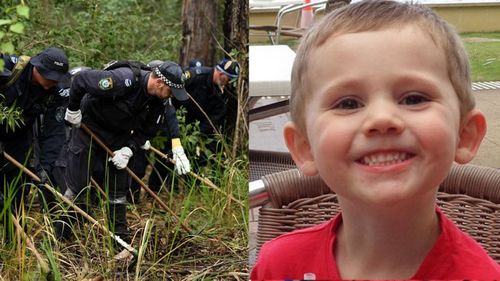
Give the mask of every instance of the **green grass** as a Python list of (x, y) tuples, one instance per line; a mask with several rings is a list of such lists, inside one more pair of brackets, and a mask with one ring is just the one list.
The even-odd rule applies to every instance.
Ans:
[(472, 81), (496, 81), (500, 80), (500, 41), (496, 42), (482, 41), (472, 41), (468, 38), (483, 38), (500, 40), (500, 32), (495, 33), (467, 33), (461, 35), (465, 42), (465, 47), (469, 55), (472, 71)]
[[(73, 230), (76, 235), (76, 240), (64, 242), (55, 239), (52, 226), (53, 218), (42, 212), (34, 197), (36, 196), (35, 187), (31, 185), (31, 195), (26, 203), (21, 224), (26, 226), (26, 231), (51, 269), (51, 276), (44, 276), (34, 256), (27, 248), (25, 242), (21, 239), (11, 244), (0, 247), (0, 280), (90, 280), (97, 277), (102, 277), (106, 280), (239, 280), (247, 278), (248, 210), (246, 202), (247, 172), (247, 160), (223, 159), (217, 153), (215, 162), (204, 176), (220, 188), (219, 192), (189, 176), (177, 177), (173, 184), (166, 187), (158, 193), (161, 198), (193, 231), (190, 235), (184, 232), (168, 213), (163, 210), (148, 197), (143, 198), (140, 204), (129, 206), (127, 214), (130, 229), (133, 236), (132, 246), (139, 250), (140, 256), (138, 263), (128, 271), (122, 263), (114, 261), (113, 256), (117, 253), (111, 248), (112, 240), (96, 227), (85, 221), (84, 225), (74, 225)], [(91, 212), (102, 225), (106, 225), (105, 218), (106, 202), (101, 201)], [(231, 200), (223, 194), (230, 194), (243, 204)], [(5, 226), (0, 224), (0, 234)]]
[(464, 33), (460, 34), (462, 38), (487, 38), (500, 39), (500, 32), (473, 32), (471, 33)]
[[(26, 184), (26, 192), (30, 192), (24, 204), (21, 223), (50, 269), (50, 274), (45, 274), (24, 240), (20, 239), (0, 246), (0, 280), (93, 280), (98, 277), (107, 280), (243, 280), (248, 278), (247, 256), (248, 234), (247, 174), (248, 162), (245, 152), (235, 158), (224, 157), (230, 149), (227, 139), (219, 136), (218, 140), (222, 145), (217, 153), (209, 155), (209, 164), (204, 167), (197, 167), (196, 162), (191, 162), (195, 173), (211, 182), (213, 187), (191, 175), (178, 176), (172, 171), (173, 181), (167, 181), (157, 195), (179, 217), (180, 221), (188, 225), (192, 230), (191, 234), (186, 233), (172, 217), (148, 196), (144, 196), (139, 204), (128, 206), (127, 218), (132, 238), (131, 245), (140, 253), (137, 263), (129, 268), (122, 262), (117, 262), (113, 258), (117, 251), (112, 246), (113, 240), (94, 225), (85, 220), (82, 224), (73, 224), (72, 229), (76, 239), (69, 241), (60, 241), (55, 238), (52, 225), (53, 221), (58, 219), (57, 214), (72, 210), (64, 203), (60, 203), (59, 212), (54, 212), (50, 215), (42, 211), (37, 196), (36, 187), (31, 184)], [(91, 213), (101, 225), (107, 225), (105, 220), (108, 207), (107, 202), (97, 193), (99, 200), (92, 208)], [(195, 136), (199, 135), (198, 126), (186, 126), (180, 109), (180, 124), (184, 135)], [(188, 153), (197, 146), (205, 147), (200, 139), (183, 138), (183, 145)], [(10, 228), (10, 224), (0, 223), (0, 236), (6, 226)], [(109, 190), (109, 185), (105, 184), (100, 187), (104, 190)], [(5, 208), (0, 214), (7, 212), (10, 208)], [(13, 196), (7, 194), (7, 199)]]

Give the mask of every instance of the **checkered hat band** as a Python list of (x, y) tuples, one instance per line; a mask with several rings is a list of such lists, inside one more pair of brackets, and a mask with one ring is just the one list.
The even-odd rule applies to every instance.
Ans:
[(156, 75), (166, 84), (170, 87), (171, 87), (175, 88), (180, 89), (184, 88), (184, 86), (185, 85), (181, 84), (174, 83), (167, 79), (160, 71), (158, 67), (154, 69)]

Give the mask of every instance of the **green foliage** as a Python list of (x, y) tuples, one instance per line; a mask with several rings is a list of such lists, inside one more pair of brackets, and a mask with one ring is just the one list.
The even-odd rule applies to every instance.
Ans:
[(147, 62), (154, 59), (168, 59), (176, 61), (181, 42), (181, 19), (180, 8), (182, 4), (180, 0), (163, 0), (159, 1), (149, 0), (81, 0), (67, 1), (63, 0), (53, 1), (35, 0), (30, 2), (32, 17), (27, 28), (34, 32), (27, 32), (20, 38), (14, 42), (25, 55), (33, 55), (49, 46), (59, 47), (65, 50), (70, 61), (70, 67), (83, 65), (95, 68), (100, 68), (109, 61), (127, 59)]
[[(15, 52), (15, 44), (13, 43), (17, 37), (24, 33), (26, 24), (30, 14), (30, 10), (28, 6), (21, 4), (15, 5), (11, 3), (2, 3), (0, 6), (0, 53), (7, 53), (11, 54)], [(4, 64), (3, 60), (0, 64), (0, 71), (3, 71)]]
[[(212, 142), (219, 141), (215, 139), (208, 138), (201, 133), (199, 126), (199, 120), (194, 123), (186, 123), (185, 116), (186, 110), (183, 106), (176, 111), (178, 120), (182, 144), (191, 163), (197, 171), (199, 167), (196, 167), (196, 164), (203, 159), (215, 160), (213, 158), (219, 156), (215, 154), (207, 148)], [(222, 154), (222, 150), (221, 152), (216, 154)]]
[[(83, 0), (67, 1), (61, 0), (55, 1), (35, 0), (30, 2), (30, 7), (10, 1), (1, 1), (0, 6), (0, 52), (14, 54), (35, 55), (42, 50), (51, 46), (62, 48), (66, 53), (70, 61), (70, 67), (86, 65), (95, 68), (102, 68), (104, 64), (112, 60), (126, 59), (137, 60), (147, 62), (154, 59), (168, 59), (176, 61), (181, 42), (181, 13), (180, 15), (181, 0), (163, 0), (159, 1), (151, 0)], [(0, 124), (6, 121), (10, 129), (14, 129), (23, 120), (17, 119), (11, 119), (19, 116), (19, 111), (11, 107), (5, 107), (0, 104)], [(3, 70), (4, 62), (0, 59), (0, 71)]]
[(17, 127), (20, 127), (23, 123), (24, 125), (24, 120), (22, 118), (22, 110), (17, 107), (16, 107), (15, 103), (11, 106), (10, 107), (4, 106), (1, 102), (0, 105), (0, 125), (7, 124), (6, 128), (8, 132), (10, 130), (14, 131)]
[[(23, 34), (25, 30), (25, 25), (29, 17), (30, 11), (29, 7), (23, 4), (14, 5), (11, 3), (4, 3), (1, 5), (0, 20), (0, 53), (7, 53), (11, 54), (15, 52), (15, 48), (13, 42), (16, 38)], [(5, 106), (0, 102), (0, 124), (7, 123), (6, 130), (13, 130), (24, 122), (21, 116), (21, 111), (13, 105), (9, 107)], [(5, 64), (3, 60), (0, 60), (0, 71), (1, 73), (4, 69)]]

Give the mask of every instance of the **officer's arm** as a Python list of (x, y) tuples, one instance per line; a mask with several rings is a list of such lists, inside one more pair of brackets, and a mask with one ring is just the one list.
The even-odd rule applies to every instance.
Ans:
[(70, 90), (70, 94), (68, 106), (68, 110), (75, 111), (79, 110), (80, 108), (80, 104), (83, 97), (87, 91), (86, 89), (90, 84), (89, 82), (91, 78), (90, 76), (86, 75), (86, 73), (78, 73), (74, 78), (71, 84)]
[(158, 103), (154, 106), (150, 107), (147, 115), (145, 121), (141, 124), (140, 128), (136, 129), (129, 140), (127, 145), (134, 151), (135, 151), (139, 148), (144, 145), (147, 140), (150, 140), (155, 137), (157, 133), (161, 126), (161, 122), (163, 111), (163, 105), (160, 103)]
[(165, 118), (167, 133), (170, 138), (178, 138), (180, 137), (180, 133), (178, 121), (176, 115), (176, 110), (174, 106), (168, 103), (167, 103), (165, 107)]

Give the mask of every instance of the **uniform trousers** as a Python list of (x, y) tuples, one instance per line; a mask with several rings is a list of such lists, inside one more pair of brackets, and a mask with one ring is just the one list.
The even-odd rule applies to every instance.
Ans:
[[(90, 195), (88, 185), (89, 187), (90, 178), (95, 173), (104, 171), (103, 185), (108, 197), (107, 206), (109, 206), (108, 221), (110, 230), (127, 242), (129, 238), (129, 234), (126, 216), (126, 198), (128, 177), (125, 169), (118, 170), (109, 160), (109, 155), (96, 143), (80, 128), (73, 128), (67, 150), (67, 166), (65, 172), (66, 187), (72, 191), (70, 192), (66, 191), (64, 196), (71, 197), (86, 210), (88, 209)], [(57, 230), (62, 238), (66, 238), (67, 234), (64, 230)], [(118, 148), (110, 147), (113, 151)]]

